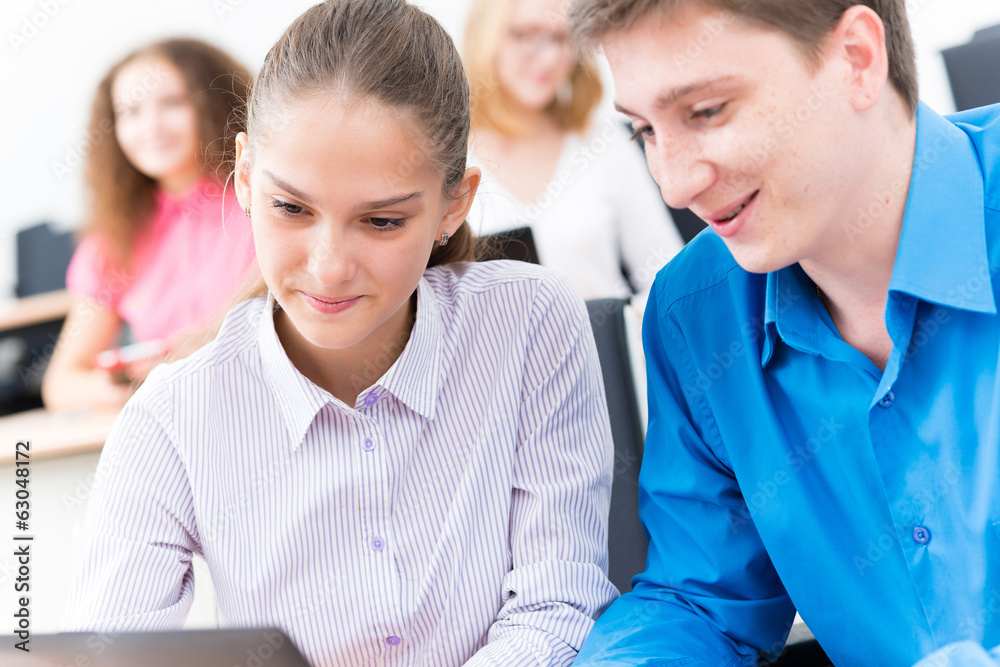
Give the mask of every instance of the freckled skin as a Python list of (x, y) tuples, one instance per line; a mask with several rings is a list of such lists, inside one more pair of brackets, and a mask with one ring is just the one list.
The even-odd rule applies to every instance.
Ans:
[[(665, 201), (676, 208), (688, 207), (718, 230), (737, 262), (749, 272), (767, 273), (798, 263), (823, 292), (824, 301), (844, 339), (882, 366), (892, 346), (882, 316), (905, 207), (906, 191), (886, 203), (882, 194), (910, 181), (916, 121), (890, 83), (882, 22), (869, 7), (850, 7), (826, 37), (818, 60), (812, 63), (786, 34), (748, 24), (731, 14), (688, 3), (665, 16), (648, 15), (626, 30), (605, 35), (602, 42), (615, 79), (617, 104), (646, 138), (647, 160)], [(859, 225), (874, 202), (881, 212)], [(743, 210), (731, 225), (723, 222)]]
[[(764, 273), (809, 257), (818, 257), (845, 242), (841, 223), (854, 216), (865, 196), (870, 197), (866, 174), (857, 168), (877, 146), (850, 104), (850, 78), (843, 62), (833, 58), (812, 70), (796, 46), (785, 35), (753, 27), (729, 16), (721, 34), (692, 59), (685, 51), (691, 43), (700, 44), (699, 36), (716, 32), (724, 14), (690, 6), (671, 15), (668, 21), (648, 18), (624, 33), (610, 35), (604, 45), (616, 79), (618, 103), (655, 127), (655, 137), (647, 142), (650, 167), (666, 201), (674, 207), (690, 207), (705, 219), (727, 207), (733, 208), (759, 189), (753, 220), (737, 238), (725, 240), (738, 262), (747, 270)], [(673, 109), (655, 110), (652, 103), (659, 91), (692, 82), (725, 76), (737, 79), (732, 85), (710, 88), (681, 99)], [(716, 118), (690, 119), (691, 111), (718, 103), (727, 105)]]

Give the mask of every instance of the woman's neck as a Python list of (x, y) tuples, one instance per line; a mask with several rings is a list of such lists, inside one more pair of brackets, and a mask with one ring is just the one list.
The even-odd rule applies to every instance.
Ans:
[(195, 165), (194, 167), (183, 171), (156, 179), (158, 188), (174, 199), (180, 198), (187, 194), (202, 177), (203, 173), (200, 165)]
[(401, 355), (408, 342), (415, 323), (417, 298), (415, 293), (407, 304), (363, 340), (348, 349), (331, 350), (317, 347), (300, 334), (283, 310), (277, 311), (274, 316), (274, 326), (279, 339), (290, 361), (305, 377), (352, 408), (359, 394), (383, 376)]
[(509, 110), (514, 119), (520, 131), (518, 135), (518, 140), (527, 140), (562, 132), (558, 126), (543, 110), (532, 109), (517, 105), (512, 105)]

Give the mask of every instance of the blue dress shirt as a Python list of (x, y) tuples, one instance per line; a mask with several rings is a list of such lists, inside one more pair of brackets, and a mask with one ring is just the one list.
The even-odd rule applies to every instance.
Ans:
[[(645, 572), (634, 578), (634, 588), (605, 611), (581, 651), (576, 665), (756, 665), (758, 652), (780, 652), (797, 609), (836, 665), (908, 666), (940, 647), (965, 639), (986, 647), (1000, 643), (1000, 330), (995, 289), (1000, 260), (1000, 105), (943, 119), (923, 104), (918, 110), (915, 162), (885, 316), (894, 347), (884, 372), (839, 336), (811, 281), (797, 264), (767, 275), (744, 272), (715, 233), (704, 232), (657, 276), (644, 321), (650, 419), (640, 482), (640, 513), (651, 543)], [(844, 223), (844, 233), (864, 244), (866, 217)], [(872, 192), (873, 205), (886, 195)]]

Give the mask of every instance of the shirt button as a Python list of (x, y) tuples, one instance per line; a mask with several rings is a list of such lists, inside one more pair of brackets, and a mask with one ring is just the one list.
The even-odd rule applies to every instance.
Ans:
[(362, 445), (364, 450), (369, 451), (373, 451), (375, 448), (375, 441), (370, 437), (366, 437), (363, 441)]
[(384, 548), (385, 544), (383, 538), (377, 536), (371, 540), (371, 547), (374, 551), (379, 552)]
[(367, 406), (372, 406), (376, 404), (379, 400), (378, 396), (373, 393), (369, 393), (365, 398), (363, 403)]
[(392, 646), (398, 646), (403, 640), (399, 637), (394, 635), (386, 638), (386, 643)]
[(894, 394), (892, 391), (888, 391), (884, 396), (878, 403), (880, 407), (884, 408), (888, 408), (892, 406), (894, 402)]
[(928, 544), (931, 540), (931, 534), (928, 528), (921, 526), (916, 526), (913, 531), (913, 538), (916, 543), (923, 545)]

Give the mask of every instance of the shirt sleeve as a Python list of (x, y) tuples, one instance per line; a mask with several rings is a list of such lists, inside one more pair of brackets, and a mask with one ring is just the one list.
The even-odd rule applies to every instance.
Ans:
[(644, 320), (644, 347), (648, 361), (649, 425), (640, 478), (640, 517), (650, 541), (646, 570), (633, 580), (633, 590), (617, 600), (599, 620), (582, 649), (577, 664), (590, 666), (631, 665), (669, 665), (756, 666), (758, 651), (777, 654), (783, 648), (795, 611), (753, 524), (720, 442), (709, 446), (718, 437), (706, 403), (699, 400), (693, 362), (686, 355), (683, 336), (657, 303), (658, 287), (654, 286)]
[(63, 631), (116, 631), (180, 629), (192, 604), (194, 591), (192, 554), (198, 550), (192, 498), (185, 467), (174, 447), (164, 423), (150, 412), (155, 384), (156, 370), (131, 400), (115, 423), (101, 456), (94, 488), (83, 526), (77, 528), (74, 541), (74, 578), (63, 620)]
[(97, 235), (92, 234), (82, 239), (74, 253), (67, 270), (66, 283), (67, 289), (75, 294), (95, 300), (103, 306), (117, 311), (128, 281), (125, 273), (112, 259), (111, 253), (104, 239)]
[(683, 248), (684, 243), (656, 184), (651, 177), (641, 152), (617, 127), (619, 136), (612, 149), (614, 158), (609, 167), (609, 181), (615, 201), (616, 220), (623, 264), (640, 306), (644, 303), (658, 271)]
[(584, 304), (560, 278), (544, 283), (532, 314), (519, 413), (518, 444), (514, 463), (510, 534), (512, 568), (502, 582), (503, 605), (488, 635), (488, 643), (466, 663), (467, 667), (541, 665), (570, 665), (593, 624), (593, 620), (618, 594), (607, 578), (607, 528), (612, 474), (613, 452), (603, 385), (593, 336)]
[(914, 665), (914, 667), (996, 667), (1000, 666), (1000, 646), (994, 648), (988, 652), (980, 645), (971, 641), (962, 641), (950, 644), (927, 656)]

